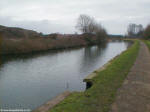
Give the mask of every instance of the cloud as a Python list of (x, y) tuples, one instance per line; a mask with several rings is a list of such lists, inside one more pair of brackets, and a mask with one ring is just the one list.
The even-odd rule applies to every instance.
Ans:
[(0, 24), (5, 25), (3, 26), (14, 27), (19, 27), (27, 29), (34, 30), (38, 32), (41, 32), (45, 34), (54, 33), (74, 33), (75, 29), (74, 30), (74, 26), (71, 26), (71, 27), (67, 25), (63, 24), (58, 24), (54, 22), (55, 23), (50, 23), (52, 22), (48, 20), (32, 21), (17, 21), (13, 20), (8, 17), (0, 17)]
[(87, 14), (94, 17), (103, 24), (103, 25), (108, 31), (108, 33), (119, 34), (123, 34), (126, 32), (126, 28), (128, 24), (132, 22), (134, 23), (143, 24), (145, 27), (150, 21), (150, 14), (149, 16), (150, 9), (149, 4), (150, 6), (150, 1), (148, 0), (134, 0), (130, 1), (124, 0), (107, 0), (103, 1), (99, 0), (49, 0), (1, 0), (0, 5), (0, 24), (10, 26), (14, 26), (21, 27), (29, 29), (32, 29), (40, 32), (49, 33), (55, 32), (66, 33), (73, 33), (77, 30), (74, 27), (76, 23), (77, 17), (81, 14)]

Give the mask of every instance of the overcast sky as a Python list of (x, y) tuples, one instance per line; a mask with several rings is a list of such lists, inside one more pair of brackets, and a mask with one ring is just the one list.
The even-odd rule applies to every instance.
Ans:
[(0, 25), (2, 25), (14, 27), (21, 27), (23, 28), (35, 30), (39, 32), (48, 33), (52, 33), (56, 32), (63, 33), (73, 33), (77, 31), (75, 28), (76, 23), (77, 19), (80, 14), (85, 14), (89, 15), (93, 17), (98, 21), (107, 29), (108, 33), (115, 34), (125, 34), (128, 24), (131, 23), (141, 24), (145, 27), (146, 25), (150, 23), (150, 0), (0, 0)]

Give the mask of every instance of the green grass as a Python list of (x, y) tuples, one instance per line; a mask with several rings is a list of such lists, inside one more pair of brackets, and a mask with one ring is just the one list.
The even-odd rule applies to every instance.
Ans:
[(98, 73), (98, 75), (92, 79), (93, 85), (91, 88), (83, 92), (73, 92), (72, 94), (59, 104), (54, 107), (50, 112), (108, 112), (110, 109), (111, 105), (113, 102), (115, 98), (117, 90), (122, 84), (128, 73), (130, 69), (134, 63), (138, 53), (139, 49), (139, 41), (135, 41), (135, 42), (128, 50), (124, 52), (118, 57), (113, 60), (112, 60), (111, 64), (108, 65), (106, 69)]
[(144, 40), (145, 43), (149, 49), (150, 51), (150, 41), (148, 40)]

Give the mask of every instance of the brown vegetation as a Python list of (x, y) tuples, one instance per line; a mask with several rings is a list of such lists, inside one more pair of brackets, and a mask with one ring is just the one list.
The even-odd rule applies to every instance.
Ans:
[[(54, 49), (62, 49), (66, 48), (77, 47), (81, 46), (98, 44), (105, 41), (106, 39), (107, 34), (104, 28), (102, 28), (100, 24), (97, 23), (94, 19), (89, 17), (85, 18), (86, 16), (84, 16), (84, 17), (85, 21), (89, 21), (90, 22), (84, 22), (83, 27), (88, 26), (88, 27), (87, 31), (80, 35), (76, 34), (64, 34), (66, 35), (58, 34), (54, 34), (44, 35), (41, 33), (35, 32), (35, 31), (18, 28), (14, 28), (10, 27), (0, 26), (0, 32), (2, 35), (1, 51), (0, 53), (3, 54), (10, 54), (23, 53), (27, 53), (36, 51), (40, 51)], [(88, 19), (90, 20), (87, 20)]]
[(25, 53), (37, 51), (40, 51), (54, 49), (61, 49), (74, 47), (78, 47), (88, 45), (98, 44), (99, 42), (96, 37), (97, 36), (92, 35), (88, 35), (85, 34), (81, 35), (77, 35), (74, 37), (64, 37), (58, 38), (56, 35), (55, 39), (52, 35), (53, 38), (50, 37), (52, 36), (46, 37), (29, 38), (15, 39), (13, 39), (3, 38), (1, 45), (1, 54), (10, 54), (21, 53)]

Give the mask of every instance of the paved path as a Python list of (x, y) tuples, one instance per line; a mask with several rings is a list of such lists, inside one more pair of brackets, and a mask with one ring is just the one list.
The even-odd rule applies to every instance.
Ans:
[(115, 101), (112, 105), (111, 111), (109, 112), (150, 112), (150, 53), (146, 45), (142, 42), (141, 41), (141, 45), (138, 57), (137, 58), (135, 63), (131, 69), (125, 81), (124, 82), (122, 87), (118, 90), (117, 97)]

